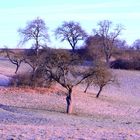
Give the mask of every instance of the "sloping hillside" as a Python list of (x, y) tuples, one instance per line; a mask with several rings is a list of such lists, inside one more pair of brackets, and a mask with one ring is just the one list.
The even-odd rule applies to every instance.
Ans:
[(112, 70), (118, 76), (119, 85), (111, 85), (105, 88), (98, 100), (95, 97), (97, 89), (91, 86), (87, 93), (83, 93), (84, 85), (81, 85), (75, 88), (74, 93), (74, 111), (73, 115), (69, 115), (65, 114), (66, 103), (65, 102), (65, 90), (61, 87), (57, 85), (53, 86), (49, 89), (44, 89), (36, 88), (38, 89), (22, 88), (0, 88), (0, 139), (5, 140), (11, 139), (30, 140), (55, 140), (99, 140), (103, 139), (120, 140), (128, 139), (133, 140), (139, 140), (140, 138), (140, 76), (140, 72), (136, 71), (132, 71)]

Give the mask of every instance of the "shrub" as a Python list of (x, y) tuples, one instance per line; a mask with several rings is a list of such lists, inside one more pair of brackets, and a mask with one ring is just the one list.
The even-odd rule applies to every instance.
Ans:
[(16, 75), (12, 77), (11, 84), (13, 86), (25, 86), (40, 87), (50, 87), (51, 85), (51, 81), (50, 81), (46, 79), (44, 78), (46, 77), (42, 77), (44, 76), (37, 74), (39, 73), (36, 73), (35, 78), (36, 79), (32, 79), (32, 74), (31, 72), (27, 72), (25, 73), (21, 73)]
[(13, 86), (30, 86), (31, 84), (31, 73), (22, 73), (15, 75), (12, 77), (11, 84)]
[(111, 67), (111, 68), (118, 69), (134, 70), (140, 70), (140, 61), (137, 59), (126, 60), (124, 59), (118, 59), (114, 61), (113, 61), (110, 63)]

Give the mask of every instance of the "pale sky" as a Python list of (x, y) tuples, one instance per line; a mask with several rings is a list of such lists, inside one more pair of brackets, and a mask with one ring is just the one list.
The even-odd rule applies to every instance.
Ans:
[(24, 28), (27, 22), (32, 20), (38, 17), (42, 18), (46, 23), (46, 25), (49, 29), (49, 33), (51, 37), (51, 41), (52, 46), (57, 47), (64, 47), (64, 43), (58, 44), (59, 41), (56, 43), (53, 37), (52, 32), (57, 27), (62, 24), (63, 21), (68, 21), (73, 20), (79, 22), (83, 28), (90, 34), (92, 33), (92, 29), (97, 27), (97, 22), (104, 20), (111, 20), (115, 24), (120, 24), (124, 25), (125, 29), (120, 37), (121, 39), (125, 39), (129, 45), (133, 43), (136, 39), (140, 39), (140, 0), (0, 0), (0, 37), (0, 47), (6, 45), (9, 47), (16, 47), (19, 41), (19, 35), (17, 31), (20, 28)]

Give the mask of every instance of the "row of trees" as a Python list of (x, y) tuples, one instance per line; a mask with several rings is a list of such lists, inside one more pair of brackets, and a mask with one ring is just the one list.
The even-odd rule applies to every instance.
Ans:
[[(86, 86), (85, 93), (89, 87), (93, 85), (100, 87), (96, 97), (98, 98), (103, 88), (108, 84), (114, 83), (116, 81), (109, 68), (110, 64), (110, 60), (113, 55), (117, 52), (120, 47), (126, 47), (126, 42), (118, 39), (118, 37), (121, 33), (123, 29), (124, 29), (122, 25), (117, 25), (116, 24), (114, 28), (111, 21), (105, 20), (98, 23), (98, 29), (93, 29), (93, 36), (88, 36), (86, 32), (82, 28), (79, 23), (71, 21), (69, 22), (65, 22), (59, 27), (55, 30), (55, 34), (56, 38), (58, 38), (62, 41), (66, 41), (71, 45), (72, 50), (58, 49), (52, 49), (48, 47), (49, 37), (48, 33), (48, 29), (45, 23), (42, 19), (38, 18), (28, 23), (26, 27), (17, 31), (20, 33), (21, 39), (20, 45), (23, 45), (28, 42), (31, 42), (32, 45), (31, 48), (18, 53), (5, 48), (6, 55), (12, 63), (16, 65), (16, 69), (15, 73), (17, 73), (20, 67), (23, 62), (27, 64), (31, 67), (31, 72), (26, 73), (26, 75), (30, 75), (26, 85), (35, 86), (47, 86), (54, 83), (58, 83), (67, 90), (66, 98), (67, 108), (67, 113), (72, 113), (73, 103), (73, 88), (78, 85), (83, 83), (87, 85)], [(84, 65), (87, 59), (87, 55), (82, 55), (77, 51), (78, 43), (82, 40), (85, 44), (83, 50), (88, 52), (88, 54), (92, 60), (89, 65)], [(18, 84), (24, 80), (22, 79), (18, 79)], [(139, 47), (136, 45), (135, 49), (139, 50)], [(138, 44), (137, 42), (134, 44)]]
[[(69, 22), (65, 22), (54, 31), (54, 36), (55, 34), (56, 39), (60, 39), (60, 41), (67, 41), (71, 47), (73, 52), (75, 52), (78, 46), (80, 41), (85, 42), (83, 46), (94, 59), (100, 59), (105, 60), (108, 66), (109, 66), (110, 62), (110, 60), (114, 54), (123, 48), (123, 50), (134, 48), (134, 50), (139, 50), (140, 46), (140, 41), (136, 40), (131, 47), (127, 45), (126, 41), (118, 39), (124, 29), (124, 28), (121, 24), (117, 24), (113, 26), (112, 22), (108, 20), (103, 20), (98, 23), (98, 29), (93, 29), (93, 35), (88, 35), (82, 28), (78, 22), (71, 21)], [(24, 45), (28, 41), (32, 42), (32, 47), (36, 53), (37, 53), (39, 49), (47, 46), (47, 42), (49, 41), (48, 29), (45, 24), (45, 23), (42, 19), (38, 18), (28, 23), (27, 26), (23, 29), (19, 29), (18, 31), (21, 36), (21, 40), (20, 45)]]
[[(67, 108), (66, 111), (68, 113), (72, 113), (73, 105), (73, 91), (74, 87), (80, 84), (84, 84), (87, 85), (85, 91), (86, 92), (89, 87), (90, 86), (94, 86), (92, 85), (99, 87), (99, 90), (96, 97), (98, 98), (104, 86), (105, 86), (112, 83), (116, 80), (115, 79), (111, 72), (105, 64), (99, 61), (93, 61), (91, 65), (87, 66), (83, 65), (84, 63), (84, 59), (80, 57), (81, 56), (76, 53), (72, 51), (51, 49), (46, 47), (46, 48), (38, 50), (38, 53), (33, 52), (33, 53), (29, 52), (29, 53), (25, 51), (19, 54), (15, 53), (15, 55), (11, 54), (11, 51), (10, 51), (6, 49), (6, 52), (8, 55), (9, 60), (14, 64), (19, 64), (18, 67), (19, 68), (21, 63), (23, 62), (27, 64), (32, 68), (31, 72), (27, 71), (24, 75), (24, 77), (20, 78), (20, 75), (15, 75), (17, 76), (13, 77), (18, 79), (13, 79), (19, 87), (25, 80), (26, 80), (24, 84), (32, 87), (43, 86), (47, 87), (53, 84), (57, 83), (67, 90), (66, 97)], [(18, 63), (18, 60), (20, 60), (20, 63)], [(17, 68), (16, 71), (17, 73)]]
[[(85, 58), (80, 56), (76, 51), (76, 46), (79, 41), (83, 40), (87, 40), (88, 37), (84, 30), (81, 27), (79, 23), (71, 22), (64, 22), (64, 24), (56, 29), (55, 33), (56, 37), (60, 38), (62, 42), (63, 41), (68, 41), (72, 48), (72, 50), (58, 49), (52, 49), (47, 46), (47, 43), (49, 39), (48, 30), (43, 19), (38, 18), (28, 23), (26, 27), (18, 30), (21, 36), (21, 40), (20, 44), (24, 44), (30, 41), (32, 41), (31, 49), (25, 50), (18, 53), (5, 48), (5, 51), (7, 56), (12, 63), (16, 65), (16, 69), (15, 73), (17, 73), (20, 66), (23, 62), (27, 64), (31, 67), (32, 71), (25, 74), (30, 75), (28, 85), (33, 86), (38, 86), (37, 81), (39, 80), (41, 84), (46, 86), (55, 83), (59, 84), (67, 90), (66, 99), (67, 106), (66, 113), (72, 113), (73, 105), (73, 88), (79, 84), (83, 83), (87, 85), (85, 91), (86, 92), (89, 86), (93, 85), (99, 87), (99, 91), (96, 97), (98, 98), (104, 86), (111, 83), (115, 81), (114, 77), (106, 64), (101, 61), (98, 57), (92, 61), (90, 66), (84, 66)], [(119, 34), (121, 29), (117, 27), (117, 32), (112, 39), (112, 43)], [(103, 43), (106, 43), (108, 40), (105, 41), (106, 36), (103, 41)], [(20, 84), (19, 78), (17, 84)], [(108, 20), (103, 22), (108, 23)], [(104, 48), (108, 46), (105, 45)], [(110, 26), (111, 22), (109, 25)]]
[[(55, 30), (54, 34), (56, 38), (61, 40), (63, 43), (63, 41), (67, 41), (71, 47), (73, 52), (75, 51), (78, 46), (78, 43), (81, 41), (85, 42), (85, 47), (89, 48), (90, 52), (91, 52), (92, 49), (94, 52), (94, 54), (99, 52), (102, 52), (102, 54), (108, 65), (110, 60), (110, 59), (117, 44), (116, 42), (118, 37), (121, 33), (123, 29), (124, 29), (122, 25), (115, 25), (114, 28), (112, 22), (108, 20), (103, 20), (105, 21), (101, 21), (96, 25), (98, 25), (98, 29), (93, 29), (93, 34), (92, 36), (88, 36), (87, 34), (82, 28), (78, 22), (71, 21), (69, 22), (65, 22)], [(22, 37), (21, 43), (22, 45), (28, 41), (33, 41), (33, 47), (37, 54), (38, 49), (48, 45), (45, 43), (49, 41), (48, 29), (45, 25), (45, 23), (42, 19), (38, 18), (28, 23), (27, 26), (23, 29), (19, 29), (18, 31)]]

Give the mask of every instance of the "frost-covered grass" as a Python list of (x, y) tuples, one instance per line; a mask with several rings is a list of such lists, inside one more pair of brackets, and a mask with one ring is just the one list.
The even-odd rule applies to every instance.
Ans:
[(86, 94), (81, 91), (81, 86), (75, 88), (74, 97), (74, 110), (73, 115), (67, 115), (65, 112), (65, 106), (66, 108), (64, 90), (62, 90), (60, 86), (56, 86), (51, 89), (34, 89), (5, 88), (1, 88), (0, 91), (0, 137), (3, 139), (13, 138), (14, 139), (28, 140), (39, 139), (43, 140), (52, 139), (74, 139), (72, 140), (79, 139), (91, 140), (94, 139), (115, 139), (120, 140), (126, 139), (139, 140), (140, 138), (140, 102), (134, 102), (134, 97), (137, 101), (138, 95), (134, 95), (132, 99), (130, 94), (124, 96), (123, 94), (118, 96), (114, 93), (112, 95), (104, 92), (99, 99), (95, 99), (95, 93), (90, 89), (88, 93)]
[(120, 85), (111, 85), (105, 88), (98, 100), (95, 97), (97, 90), (93, 87), (90, 88), (86, 94), (83, 91), (84, 87), (82, 84), (74, 89), (74, 110), (72, 115), (67, 115), (65, 112), (66, 106), (64, 90), (63, 88), (57, 85), (53, 86), (49, 89), (40, 88), (34, 89), (26, 88), (0, 88), (0, 140), (6, 140), (11, 139), (18, 140), (65, 140), (81, 140), (79, 139), (88, 140), (99, 140), (103, 139), (120, 140), (128, 139), (133, 140), (140, 140), (140, 76), (140, 72), (136, 71), (112, 70), (117, 75), (118, 79)]

